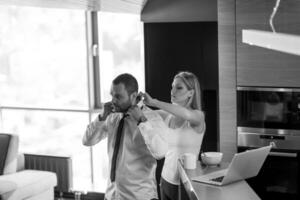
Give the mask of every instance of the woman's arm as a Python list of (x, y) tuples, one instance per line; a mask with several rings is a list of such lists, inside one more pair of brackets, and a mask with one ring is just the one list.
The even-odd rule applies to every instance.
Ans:
[(149, 94), (145, 93), (144, 94), (144, 103), (147, 105), (155, 107), (172, 114), (176, 116), (180, 117), (188, 121), (194, 126), (199, 126), (203, 124), (204, 120), (204, 114), (202, 111), (198, 110), (194, 110), (188, 109), (182, 106), (165, 102), (157, 100), (158, 99), (153, 99)]
[(165, 102), (157, 100), (156, 99), (155, 106), (155, 107), (159, 108), (168, 112), (174, 115), (182, 118), (190, 122), (192, 125), (197, 126), (201, 125), (204, 121), (204, 114), (202, 111), (198, 110), (194, 110), (188, 109), (182, 106)]
[(156, 110), (157, 113), (161, 116), (163, 120), (165, 120), (169, 114), (169, 113), (165, 111), (160, 109), (161, 110)]

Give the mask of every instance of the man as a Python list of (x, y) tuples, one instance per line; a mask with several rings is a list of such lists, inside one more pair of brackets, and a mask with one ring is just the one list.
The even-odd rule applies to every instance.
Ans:
[(112, 101), (104, 104), (104, 109), (103, 114), (98, 116), (99, 117), (89, 124), (83, 138), (83, 144), (87, 146), (92, 146), (107, 137), (108, 145), (109, 169), (110, 173), (107, 190), (105, 196), (106, 200), (146, 200), (157, 199), (157, 191), (155, 175), (156, 165), (156, 158), (162, 158), (167, 150), (164, 140), (157, 134), (164, 129), (159, 130), (153, 127), (164, 124), (160, 118), (153, 112), (142, 110), (137, 106), (138, 88), (137, 80), (131, 74), (121, 74), (113, 80), (111, 91)]

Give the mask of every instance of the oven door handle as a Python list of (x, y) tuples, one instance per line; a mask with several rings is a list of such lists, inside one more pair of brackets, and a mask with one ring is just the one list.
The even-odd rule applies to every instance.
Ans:
[(278, 140), (285, 140), (285, 136), (281, 136), (271, 135), (260, 135), (259, 137), (262, 139)]
[(285, 157), (289, 157), (296, 158), (297, 157), (297, 153), (293, 153), (279, 152), (270, 152), (269, 155), (272, 156)]

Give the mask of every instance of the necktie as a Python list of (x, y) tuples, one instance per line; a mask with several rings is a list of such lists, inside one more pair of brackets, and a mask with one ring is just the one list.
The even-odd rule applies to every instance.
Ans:
[(122, 135), (124, 123), (125, 116), (126, 118), (127, 116), (128, 115), (124, 114), (119, 123), (116, 135), (116, 139), (114, 148), (112, 160), (111, 167), (111, 171), (110, 176), (111, 182), (113, 182), (115, 181), (116, 173), (116, 168), (117, 156), (119, 151), (120, 143)]

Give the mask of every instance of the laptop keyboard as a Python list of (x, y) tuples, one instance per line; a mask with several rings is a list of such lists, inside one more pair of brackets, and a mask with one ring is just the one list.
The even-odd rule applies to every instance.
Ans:
[(211, 179), (211, 181), (220, 182), (222, 182), (223, 178), (225, 177), (223, 176), (222, 176), (215, 178)]

